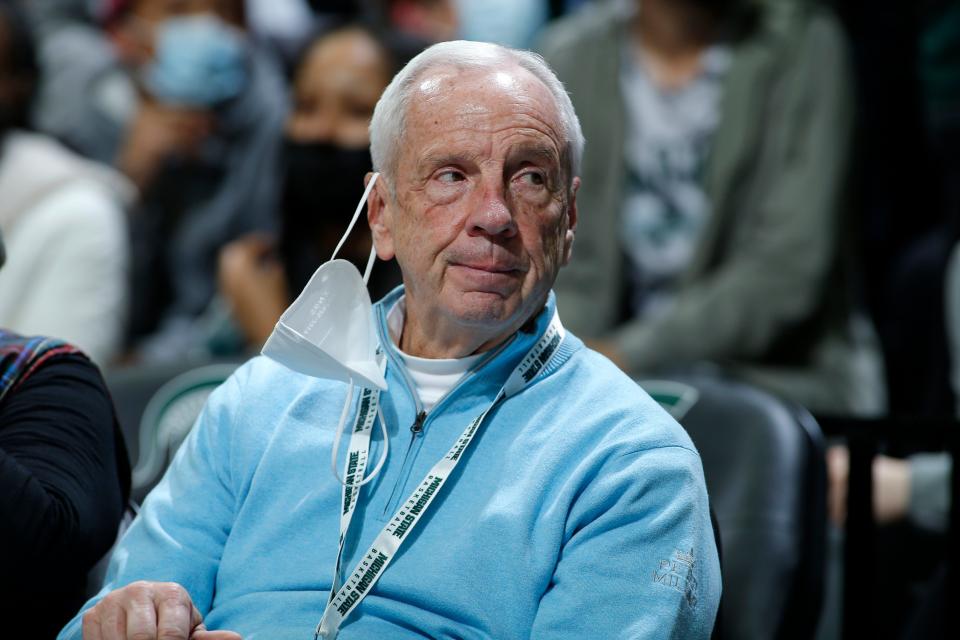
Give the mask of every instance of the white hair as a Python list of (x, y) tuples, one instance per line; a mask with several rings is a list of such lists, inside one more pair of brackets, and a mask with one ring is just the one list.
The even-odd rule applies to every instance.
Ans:
[(396, 168), (399, 149), (405, 133), (407, 113), (417, 80), (434, 67), (452, 67), (458, 70), (487, 70), (500, 69), (506, 64), (514, 64), (529, 72), (543, 83), (552, 95), (560, 120), (560, 126), (565, 145), (564, 154), (568, 172), (568, 181), (579, 175), (584, 143), (581, 127), (571, 101), (563, 85), (540, 55), (529, 51), (513, 49), (490, 43), (467, 41), (448, 41), (431, 46), (412, 59), (392, 80), (377, 103), (370, 124), (371, 153), (374, 170), (382, 173), (393, 191), (393, 172)]

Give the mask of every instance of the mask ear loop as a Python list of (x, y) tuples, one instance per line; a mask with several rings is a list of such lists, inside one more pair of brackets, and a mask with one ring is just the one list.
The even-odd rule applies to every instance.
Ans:
[(348, 382), (348, 393), (342, 409), (341, 414), (336, 431), (334, 443), (331, 455), (331, 470), (337, 480), (344, 485), (348, 484), (340, 477), (337, 467), (338, 452), (348, 412), (352, 402), (354, 391), (354, 385), (351, 377)]
[(385, 422), (381, 409), (378, 405), (378, 416), (380, 424), (383, 444), (383, 451), (377, 464), (371, 473), (359, 483), (355, 485), (357, 487), (365, 485), (376, 477), (381, 470), (387, 458), (389, 450), (389, 440)]
[(365, 285), (367, 285), (377, 256), (376, 253), (376, 249), (375, 245), (372, 245), (370, 254), (368, 258), (368, 261), (363, 274), (363, 281)]
[[(354, 214), (344, 234), (341, 238), (334, 251), (331, 260), (334, 260), (353, 229), (360, 215), (377, 180), (379, 173), (373, 173), (366, 187), (362, 197), (358, 204)], [(368, 263), (367, 273), (370, 269), (370, 264)], [(366, 281), (366, 277), (363, 279)]]
[[(348, 383), (348, 393), (341, 414), (337, 428), (331, 456), (331, 471), (340, 484), (347, 485), (347, 483), (339, 474), (337, 467), (338, 452), (347, 417), (352, 401), (354, 390), (354, 385), (351, 377)], [(385, 422), (380, 406), (378, 404), (377, 411), (380, 424), (383, 446), (383, 451), (377, 464), (371, 473), (359, 483), (351, 483), (350, 486), (357, 487), (363, 486), (375, 478), (381, 470), (387, 458), (389, 450), (389, 440)]]
[[(348, 413), (352, 402), (354, 391), (352, 376), (348, 382), (348, 394), (342, 409), (331, 454), (331, 471), (340, 484), (347, 484), (339, 474), (337, 467), (338, 452)], [(341, 238), (332, 255), (331, 260), (334, 260), (354, 227), (380, 174), (375, 172), (368, 183), (362, 197), (344, 234)], [(389, 449), (389, 440), (385, 422), (382, 411), (378, 405), (378, 415), (384, 447), (383, 452), (376, 466), (370, 474), (359, 483), (354, 483), (350, 486), (359, 487), (373, 480), (382, 468), (386, 460)], [(367, 284), (376, 258), (375, 245), (371, 250), (362, 280)]]

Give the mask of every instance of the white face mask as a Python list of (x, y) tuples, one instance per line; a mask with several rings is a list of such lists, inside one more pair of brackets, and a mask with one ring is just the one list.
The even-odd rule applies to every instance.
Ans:
[[(341, 484), (347, 484), (337, 471), (337, 463), (339, 446), (356, 385), (372, 389), (387, 390), (387, 384), (377, 360), (378, 337), (373, 321), (371, 300), (366, 286), (376, 257), (375, 247), (371, 247), (371, 252), (362, 278), (351, 262), (335, 258), (356, 223), (379, 175), (374, 173), (365, 190), (352, 219), (329, 261), (320, 266), (293, 304), (284, 312), (261, 350), (262, 354), (291, 369), (309, 376), (347, 382), (348, 391), (341, 413), (331, 454), (331, 470)], [(378, 409), (383, 446), (381, 457), (373, 471), (363, 479), (351, 483), (358, 487), (371, 481), (381, 470), (389, 452), (389, 440), (382, 412)]]
[(387, 390), (387, 385), (376, 359), (376, 353), (379, 342), (372, 315), (372, 305), (366, 285), (377, 255), (373, 246), (363, 277), (351, 262), (336, 257), (359, 217), (379, 174), (375, 173), (368, 184), (352, 219), (329, 261), (320, 266), (296, 300), (282, 315), (262, 349), (262, 354), (291, 369), (309, 376), (347, 382), (373, 389)]

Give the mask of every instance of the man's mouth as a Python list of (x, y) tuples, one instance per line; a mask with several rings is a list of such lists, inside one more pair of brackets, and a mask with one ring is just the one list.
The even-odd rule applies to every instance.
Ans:
[(450, 263), (449, 272), (466, 290), (483, 291), (503, 295), (515, 289), (526, 271), (509, 263), (469, 261), (471, 262), (456, 262)]
[(510, 264), (474, 262), (468, 263), (452, 263), (453, 266), (461, 267), (472, 270), (485, 272), (493, 274), (500, 274), (521, 273), (520, 269)]

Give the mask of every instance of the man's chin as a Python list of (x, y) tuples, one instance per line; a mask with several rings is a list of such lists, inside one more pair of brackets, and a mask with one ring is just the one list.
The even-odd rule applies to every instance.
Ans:
[(523, 306), (523, 301), (518, 292), (506, 296), (499, 292), (481, 291), (465, 291), (458, 293), (447, 310), (461, 325), (476, 327), (486, 332), (491, 330), (495, 331), (507, 328), (517, 320)]
[(496, 329), (506, 330), (522, 326), (529, 318), (541, 310), (546, 300), (546, 296), (541, 300), (536, 302), (516, 291), (509, 295), (504, 295), (498, 292), (480, 291), (466, 291), (458, 294), (453, 315), (455, 315), (461, 324), (481, 328), (485, 330)]
[(514, 296), (506, 296), (499, 292), (489, 291), (466, 291), (460, 295), (455, 314), (461, 321), (467, 324), (482, 324), (486, 326), (506, 321), (519, 306), (519, 300), (512, 299)]

